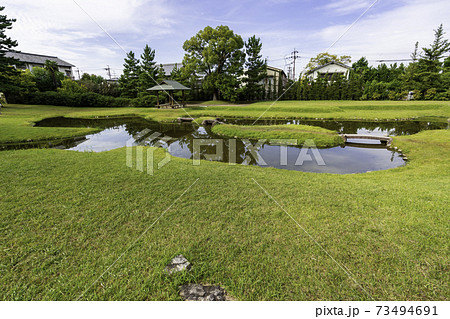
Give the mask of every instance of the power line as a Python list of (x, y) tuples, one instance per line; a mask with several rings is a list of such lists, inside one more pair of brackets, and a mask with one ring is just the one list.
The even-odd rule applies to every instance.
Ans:
[(108, 64), (106, 68), (104, 68), (107, 72), (107, 76), (108, 74), (110, 81), (111, 79), (111, 69), (109, 65)]
[(410, 58), (408, 59), (389, 59), (373, 60), (369, 60), (367, 61), (376, 62), (391, 62), (406, 61), (410, 61), (414, 60)]
[(294, 47), (294, 51), (292, 51), (290, 56), (287, 57), (287, 59), (292, 59), (293, 61), (293, 80), (295, 80), (296, 76), (296, 70), (295, 72), (296, 64), (296, 59), (298, 59), (301, 57), (298, 55), (299, 51), (297, 51)]

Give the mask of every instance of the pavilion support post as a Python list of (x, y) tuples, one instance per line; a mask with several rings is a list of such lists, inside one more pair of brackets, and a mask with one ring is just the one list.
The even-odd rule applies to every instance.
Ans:
[(158, 109), (160, 107), (159, 98), (159, 91), (156, 91), (156, 97)]
[(186, 91), (182, 90), (182, 107), (186, 106), (185, 105), (185, 92)]

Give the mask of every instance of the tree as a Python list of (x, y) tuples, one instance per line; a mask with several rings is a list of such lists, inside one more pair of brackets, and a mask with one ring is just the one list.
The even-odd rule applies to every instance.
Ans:
[(125, 59), (124, 58), (125, 63), (123, 64), (124, 68), (123, 73), (119, 79), (119, 84), (122, 96), (130, 98), (136, 98), (139, 90), (139, 75), (140, 73), (139, 60), (135, 58), (135, 54), (131, 51), (130, 51)]
[(165, 69), (164, 68), (162, 64), (160, 64), (157, 69), (156, 75), (156, 79), (158, 83), (159, 83), (164, 80), (166, 79)]
[(51, 78), (53, 86), (53, 90), (56, 90), (60, 85), (61, 81), (57, 79), (58, 66), (56, 62), (55, 61), (47, 60), (46, 60), (44, 65), (44, 69), (47, 71)]
[(58, 92), (77, 93), (83, 93), (88, 92), (88, 90), (79, 80), (78, 82), (73, 80), (69, 78), (65, 78), (65, 79), (61, 81), (61, 86), (62, 87), (58, 88)]
[(33, 76), (33, 79), (39, 91), (43, 92), (44, 91), (48, 91), (55, 90), (55, 82), (57, 83), (56, 87), (58, 87), (61, 82), (64, 78), (64, 74), (58, 71), (54, 71), (54, 79), (48, 70), (44, 68), (40, 67), (33, 67), (31, 72)]
[(154, 61), (155, 57), (155, 50), (153, 50), (147, 45), (146, 45), (141, 55), (139, 80), (140, 92), (144, 94), (147, 93), (147, 89), (156, 85), (157, 77), (157, 71), (156, 62)]
[(316, 68), (332, 62), (336, 62), (344, 64), (352, 62), (351, 61), (351, 57), (346, 55), (341, 56), (339, 57), (336, 55), (330, 54), (327, 52), (323, 53), (319, 53), (316, 57), (310, 59), (310, 60), (306, 67), (307, 71), (310, 71)]
[(245, 76), (243, 80), (246, 84), (244, 90), (244, 97), (248, 100), (257, 100), (262, 98), (263, 92), (263, 84), (260, 82), (265, 79), (267, 75), (267, 63), (265, 59), (262, 59), (261, 53), (262, 44), (259, 37), (258, 39), (255, 35), (248, 39), (248, 40), (245, 44), (245, 52), (247, 57), (247, 61), (245, 63), (246, 70), (245, 72)]
[[(18, 45), (17, 41), (13, 40), (5, 34), (6, 30), (12, 29), (12, 25), (17, 19), (8, 19), (6, 15), (0, 14), (0, 92), (4, 90), (6, 86), (11, 85), (11, 76), (19, 76), (19, 71), (14, 68), (13, 65), (18, 65), (21, 63), (16, 59), (6, 56), (6, 52), (10, 51)], [(6, 8), (4, 6), (0, 6), (0, 13)]]
[(442, 59), (446, 53), (450, 52), (450, 44), (447, 39), (443, 39), (445, 34), (442, 23), (435, 31), (434, 29), (435, 39), (429, 48), (422, 48), (423, 53), (417, 63), (417, 70), (414, 79), (417, 83), (420, 83), (420, 87), (421, 93), (425, 94), (428, 89), (435, 88), (439, 90), (446, 90), (442, 87), (442, 83), (440, 80), (440, 73), (442, 70)]
[(450, 52), (450, 44), (447, 39), (443, 39), (445, 33), (443, 29), (443, 23), (437, 28), (439, 29), (434, 30), (435, 34), (435, 38), (433, 42), (430, 46), (430, 48), (422, 48), (423, 52), (423, 59), (431, 61), (438, 61), (442, 59), (446, 53)]
[(411, 54), (410, 56), (413, 62), (413, 63), (417, 61), (419, 57), (418, 48), (419, 44), (418, 40), (415, 44), (415, 46), (414, 50)]
[(201, 86), (206, 90), (212, 92), (214, 101), (220, 96), (226, 99), (235, 100), (237, 96), (237, 89), (240, 83), (239, 78), (243, 72), (243, 66), (245, 58), (245, 54), (242, 50), (244, 43), (241, 37), (233, 32), (229, 27), (221, 25), (215, 28), (208, 26), (201, 30), (194, 36), (184, 43), (183, 48), (186, 52), (182, 65), (186, 68), (187, 72), (193, 73), (199, 76), (205, 76)]

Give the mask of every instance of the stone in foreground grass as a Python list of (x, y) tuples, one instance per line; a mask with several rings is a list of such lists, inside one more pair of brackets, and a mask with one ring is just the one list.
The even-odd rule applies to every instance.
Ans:
[(186, 270), (187, 271), (191, 269), (191, 264), (184, 256), (180, 254), (173, 258), (170, 263), (166, 266), (165, 271), (170, 275), (176, 272), (184, 271)]
[(219, 286), (212, 286), (196, 284), (190, 284), (188, 285), (184, 285), (180, 287), (180, 295), (184, 300), (189, 301), (226, 301), (227, 299), (226, 293), (224, 289)]

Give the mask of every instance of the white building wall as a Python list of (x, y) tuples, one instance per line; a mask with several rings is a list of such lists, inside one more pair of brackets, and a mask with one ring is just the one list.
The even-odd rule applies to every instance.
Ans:
[(348, 69), (339, 65), (335, 64), (330, 64), (313, 72), (313, 73), (308, 76), (310, 80), (315, 80), (319, 75), (320, 74), (327, 74), (337, 73), (346, 74), (347, 79), (349, 75)]

